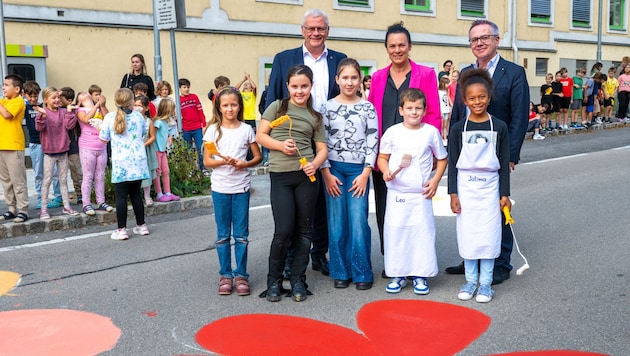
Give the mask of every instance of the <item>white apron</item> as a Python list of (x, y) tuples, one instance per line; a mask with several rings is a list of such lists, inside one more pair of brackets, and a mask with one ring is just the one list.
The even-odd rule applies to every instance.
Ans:
[[(430, 277), (437, 276), (438, 268), (435, 247), (435, 225), (431, 198), (426, 200), (422, 194), (422, 175), (417, 152), (413, 157), (410, 166), (403, 169), (395, 179), (387, 183), (388, 188), (383, 230), (384, 234), (384, 257), (385, 271), (388, 276), (396, 277), (409, 276)], [(390, 157), (390, 162), (400, 162), (398, 155), (393, 153)], [(418, 191), (409, 191), (409, 187), (418, 186)]]
[(492, 119), (490, 118), (491, 131), (467, 131), (468, 118), (467, 117), (462, 134), (462, 150), (456, 165), (458, 170), (457, 181), (458, 196), (461, 206), (461, 213), (456, 216), (457, 239), (460, 256), (465, 259), (493, 259), (499, 257), (501, 242), (501, 221), (499, 187), (499, 172), (500, 164), (496, 152), (496, 145), (497, 133), (493, 131)]

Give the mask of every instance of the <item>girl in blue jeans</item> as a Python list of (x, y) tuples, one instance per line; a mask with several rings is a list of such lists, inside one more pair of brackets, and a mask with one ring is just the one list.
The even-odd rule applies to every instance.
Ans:
[[(209, 149), (204, 150), (204, 166), (212, 169), (212, 193), (217, 229), (217, 236), (216, 247), (220, 266), (219, 295), (230, 295), (235, 287), (238, 296), (250, 295), (247, 268), (248, 218), (250, 191), (250, 174), (248, 168), (255, 166), (262, 161), (262, 157), (252, 127), (243, 121), (243, 100), (237, 89), (233, 87), (225, 87), (216, 94), (213, 119), (204, 136), (203, 140), (208, 143), (214, 143), (220, 155), (213, 155)], [(232, 270), (230, 236), (234, 238), (234, 251), (236, 263), (236, 269)], [(247, 162), (248, 147), (251, 151), (254, 157)]]
[(321, 169), (326, 188), (326, 206), (328, 221), (330, 267), (330, 277), (334, 279), (334, 288), (346, 288), (352, 280), (358, 290), (366, 290), (372, 288), (373, 276), (370, 257), (371, 249), (371, 232), (368, 222), (368, 205), (369, 177), (376, 161), (378, 144), (378, 123), (374, 106), (365, 99), (360, 98), (356, 94), (360, 88), (361, 74), (359, 63), (355, 59), (345, 58), (338, 64), (336, 80), (341, 92), (338, 96), (328, 101), (323, 117), (327, 135), (328, 159)]

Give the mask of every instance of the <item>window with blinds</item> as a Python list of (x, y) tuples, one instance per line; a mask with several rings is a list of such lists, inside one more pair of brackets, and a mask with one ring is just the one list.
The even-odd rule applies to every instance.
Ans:
[(404, 9), (407, 11), (416, 11), (427, 12), (431, 10), (430, 7), (430, 0), (404, 0)]
[(609, 0), (609, 30), (616, 30), (621, 31), (625, 30), (625, 16), (626, 0)]
[(591, 28), (591, 0), (572, 0), (572, 23), (573, 27), (587, 28)]
[(485, 0), (460, 0), (460, 12), (461, 16), (472, 17), (478, 17), (485, 18)]
[(533, 23), (551, 24), (551, 14), (552, 16), (551, 7), (551, 0), (530, 0), (530, 21)]
[(340, 5), (351, 6), (363, 6), (368, 7), (369, 5), (369, 0), (338, 0), (338, 4)]

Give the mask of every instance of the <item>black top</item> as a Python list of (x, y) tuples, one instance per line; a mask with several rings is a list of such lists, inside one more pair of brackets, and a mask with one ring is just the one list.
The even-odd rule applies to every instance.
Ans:
[[(499, 192), (500, 196), (510, 196), (510, 182), (509, 178), (510, 170), (510, 149), (508, 135), (508, 128), (505, 122), (492, 116), (493, 129), (497, 132), (496, 150), (500, 165), (499, 174)], [(453, 125), (450, 129), (448, 143), (448, 194), (457, 194), (457, 170), (456, 165), (462, 149), (462, 133), (466, 120), (462, 120)], [(468, 120), (467, 131), (490, 131), (490, 121), (488, 120), (479, 124)]]
[(40, 132), (36, 130), (35, 125), (35, 118), (37, 117), (38, 111), (36, 111), (28, 101), (25, 101), (26, 104), (25, 115), (27, 130), (28, 128), (29, 143), (37, 144), (41, 144), (40, 141)]
[(400, 100), (400, 93), (409, 88), (411, 70), (406, 76), (406, 78), (399, 88), (397, 88), (392, 78), (388, 75), (387, 83), (384, 92), (382, 104), (382, 130), (381, 137), (387, 129), (395, 124), (403, 122), (403, 119), (399, 112)]
[(127, 73), (123, 77), (121, 83), (120, 88), (128, 88), (133, 91), (133, 86), (138, 83), (143, 83), (147, 84), (148, 88), (147, 96), (149, 97), (150, 101), (153, 101), (156, 97), (154, 84), (153, 80), (150, 76), (141, 74), (142, 75), (136, 75)]

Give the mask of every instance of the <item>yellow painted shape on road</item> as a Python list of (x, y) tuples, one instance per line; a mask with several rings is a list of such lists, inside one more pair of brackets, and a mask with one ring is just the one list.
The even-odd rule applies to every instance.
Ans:
[(12, 289), (16, 287), (20, 280), (21, 275), (17, 273), (8, 271), (0, 271), (0, 296), (7, 295)]

